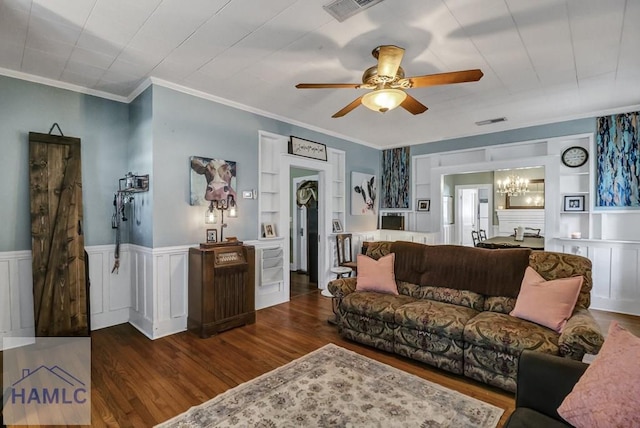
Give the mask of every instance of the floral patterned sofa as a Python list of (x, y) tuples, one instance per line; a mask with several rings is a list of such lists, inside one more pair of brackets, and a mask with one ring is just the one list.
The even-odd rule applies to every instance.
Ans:
[[(335, 300), (339, 333), (345, 338), (401, 355), (514, 392), (519, 357), (524, 348), (578, 360), (586, 353), (596, 354), (604, 341), (596, 322), (588, 311), (592, 281), (590, 260), (581, 256), (528, 249), (487, 249), (449, 245), (427, 245), (399, 241), (369, 243), (365, 254), (376, 259), (393, 252), (395, 256), (394, 270), (399, 295), (356, 290), (357, 277), (332, 280), (328, 286)], [(582, 275), (584, 279), (575, 308), (561, 334), (540, 325), (511, 316), (527, 264), (548, 280)]]

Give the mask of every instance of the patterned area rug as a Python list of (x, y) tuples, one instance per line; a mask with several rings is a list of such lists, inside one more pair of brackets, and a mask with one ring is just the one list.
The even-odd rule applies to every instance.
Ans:
[(495, 427), (503, 413), (502, 409), (443, 387), (335, 345), (329, 344), (286, 365), (236, 387), (157, 426), (160, 427), (287, 427), (291, 426), (346, 427)]

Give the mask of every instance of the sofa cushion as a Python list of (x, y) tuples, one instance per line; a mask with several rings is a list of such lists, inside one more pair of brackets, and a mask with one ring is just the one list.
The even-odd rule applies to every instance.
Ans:
[(353, 313), (388, 322), (395, 322), (395, 312), (398, 307), (413, 302), (417, 299), (403, 295), (394, 295), (375, 292), (368, 292), (358, 292), (347, 295), (341, 302), (341, 310), (347, 312)]
[(397, 295), (398, 291), (395, 279), (394, 268), (395, 254), (391, 253), (376, 260), (361, 254), (357, 254), (357, 263), (358, 269), (357, 276), (356, 291), (373, 291)]
[(545, 251), (533, 251), (530, 256), (529, 265), (547, 281), (574, 276), (582, 276), (584, 279), (578, 299), (576, 303), (576, 307), (589, 308), (592, 285), (592, 264), (589, 258), (581, 256), (570, 254)]
[(445, 337), (457, 340), (462, 340), (465, 326), (469, 320), (478, 314), (478, 311), (465, 307), (426, 299), (422, 299), (417, 301), (403, 305), (397, 308), (395, 315), (395, 320), (396, 324), (413, 330), (426, 331)]
[(463, 306), (479, 311), (483, 310), (485, 297), (482, 295), (466, 290), (461, 290), (443, 287), (421, 286), (402, 281), (398, 281), (398, 288), (401, 293), (417, 298), (426, 299)]
[(396, 279), (423, 286), (434, 286), (466, 290), (485, 295), (517, 297), (525, 269), (529, 264), (530, 249), (487, 250), (478, 248), (453, 245), (427, 245), (409, 242), (397, 241), (391, 245), (392, 252), (396, 253), (396, 264), (395, 269)]
[(519, 356), (523, 349), (530, 349), (555, 355), (559, 354), (558, 338), (559, 334), (547, 328), (534, 323), (504, 314), (493, 312), (481, 312), (467, 323), (464, 330), (464, 340), (471, 344)]
[(528, 320), (547, 327), (557, 332), (561, 333), (574, 308), (583, 280), (583, 276), (570, 277), (547, 281), (531, 267), (527, 266), (515, 307), (510, 315), (523, 319)]
[(640, 354), (640, 338), (636, 337), (613, 320), (609, 328), (608, 334), (600, 351), (591, 364), (562, 403), (558, 409), (558, 413), (566, 420), (577, 427), (596, 427), (600, 426), (631, 427), (640, 427), (640, 366), (638, 358)]
[(508, 314), (512, 311), (515, 306), (516, 302), (516, 298), (511, 297), (497, 296), (486, 296), (484, 300), (484, 304), (483, 311), (490, 311), (503, 313)]

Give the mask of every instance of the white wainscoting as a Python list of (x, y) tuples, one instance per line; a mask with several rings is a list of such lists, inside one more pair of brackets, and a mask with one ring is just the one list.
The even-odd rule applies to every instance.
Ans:
[(0, 339), (7, 337), (33, 337), (35, 332), (33, 297), (32, 264), (31, 251), (0, 252)]
[[(154, 339), (186, 330), (187, 320), (188, 246), (152, 249), (124, 243), (120, 250), (120, 267), (118, 273), (111, 273), (114, 261), (114, 245), (86, 246), (89, 261), (91, 329), (94, 330), (129, 322), (149, 338)], [(31, 251), (0, 252), (0, 339), (6, 337), (34, 337), (32, 262)]]
[(155, 339), (186, 330), (187, 326), (188, 253), (190, 246), (168, 247), (156, 249), (151, 249), (130, 244), (130, 259), (131, 302), (129, 322), (150, 339)]
[(591, 295), (591, 308), (635, 315), (640, 315), (640, 272), (638, 266), (640, 266), (640, 243), (634, 242), (576, 239), (555, 239), (553, 243), (554, 247), (549, 249), (566, 253), (581, 255), (589, 258), (592, 262), (593, 287)]

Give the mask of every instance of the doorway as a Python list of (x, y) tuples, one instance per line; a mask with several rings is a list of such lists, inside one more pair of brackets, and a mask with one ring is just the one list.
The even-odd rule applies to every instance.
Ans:
[(474, 246), (470, 231), (482, 229), (486, 231), (488, 236), (492, 236), (493, 220), (492, 215), (493, 197), (493, 186), (489, 184), (480, 184), (476, 185), (455, 185), (456, 196), (455, 203), (455, 215), (457, 227), (457, 241), (459, 245), (470, 246)]
[[(313, 283), (317, 289), (318, 275), (318, 201), (318, 176), (317, 171), (291, 167), (290, 174), (292, 178), (291, 195), (291, 216), (292, 221), (291, 232), (291, 265), (290, 270), (297, 273), (296, 277), (298, 280), (305, 279), (307, 283)], [(291, 277), (292, 289), (290, 294), (294, 294), (293, 286), (295, 278)], [(301, 275), (308, 276), (303, 279)]]

